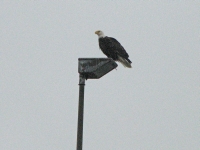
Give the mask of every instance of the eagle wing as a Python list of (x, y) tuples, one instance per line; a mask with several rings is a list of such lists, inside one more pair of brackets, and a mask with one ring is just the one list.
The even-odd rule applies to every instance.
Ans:
[(130, 56), (128, 54), (124, 48), (115, 38), (109, 37), (111, 42), (110, 43), (111, 45), (109, 46), (111, 46), (113, 51), (115, 51), (115, 53), (116, 53), (122, 57), (127, 58)]
[(112, 60), (117, 60), (118, 57), (116, 51), (113, 49), (117, 49), (115, 48), (116, 44), (115, 46), (113, 42), (110, 38), (106, 37), (104, 38), (99, 38), (99, 46), (103, 53), (108, 57), (114, 59)]
[(125, 49), (124, 48), (115, 38), (109, 37), (103, 37), (105, 38), (100, 38), (99, 40), (99, 44), (100, 48), (104, 54), (108, 57), (113, 59), (114, 60), (118, 60), (118, 56), (122, 56), (121, 57), (126, 59), (127, 60), (131, 63), (131, 62), (128, 58), (129, 56)]

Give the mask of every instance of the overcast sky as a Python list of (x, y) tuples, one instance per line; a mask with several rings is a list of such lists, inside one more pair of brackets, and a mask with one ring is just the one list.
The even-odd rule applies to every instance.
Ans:
[(200, 16), (200, 0), (190, 0), (143, 1), (93, 1), (89, 0), (81, 1), (41, 1), (37, 0), (31, 1), (1, 1), (0, 3), (0, 113), (0, 150), (76, 150), (76, 139), (77, 129), (79, 80), (78, 67), (78, 58), (99, 57), (106, 57), (99, 49), (97, 37), (94, 32), (100, 29), (107, 35), (116, 38), (124, 47), (129, 54), (133, 69), (128, 69), (119, 64), (117, 69), (98, 80), (87, 80), (85, 88), (85, 101), (83, 150), (199, 150), (200, 144)]

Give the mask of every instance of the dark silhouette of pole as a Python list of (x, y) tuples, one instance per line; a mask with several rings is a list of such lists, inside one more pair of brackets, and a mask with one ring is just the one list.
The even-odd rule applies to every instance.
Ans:
[(77, 150), (82, 150), (83, 140), (83, 126), (84, 108), (84, 92), (85, 80), (88, 79), (98, 79), (100, 78), (118, 66), (111, 58), (79, 58), (78, 71), (80, 75), (79, 78), (79, 99), (78, 114), (78, 118), (77, 137)]
[(77, 150), (82, 150), (83, 134), (83, 124), (84, 108), (84, 93), (85, 79), (84, 75), (80, 74), (79, 81), (79, 101), (78, 116), (78, 121), (77, 136)]

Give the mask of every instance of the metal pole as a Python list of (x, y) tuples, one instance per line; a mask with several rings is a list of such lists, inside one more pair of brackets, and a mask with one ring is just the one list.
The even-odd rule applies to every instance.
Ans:
[(78, 120), (77, 135), (77, 150), (82, 150), (83, 133), (83, 124), (84, 108), (84, 93), (85, 79), (84, 75), (81, 75), (80, 73), (79, 82), (79, 103), (78, 116)]

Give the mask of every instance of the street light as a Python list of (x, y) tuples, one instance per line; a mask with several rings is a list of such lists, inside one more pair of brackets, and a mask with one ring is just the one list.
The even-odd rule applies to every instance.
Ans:
[(77, 150), (82, 150), (83, 132), (83, 123), (84, 105), (84, 91), (85, 79), (98, 79), (100, 78), (109, 72), (114, 69), (118, 66), (111, 58), (79, 58), (78, 61), (79, 61), (78, 65), (79, 79), (79, 104), (78, 115), (78, 119), (77, 138)]

